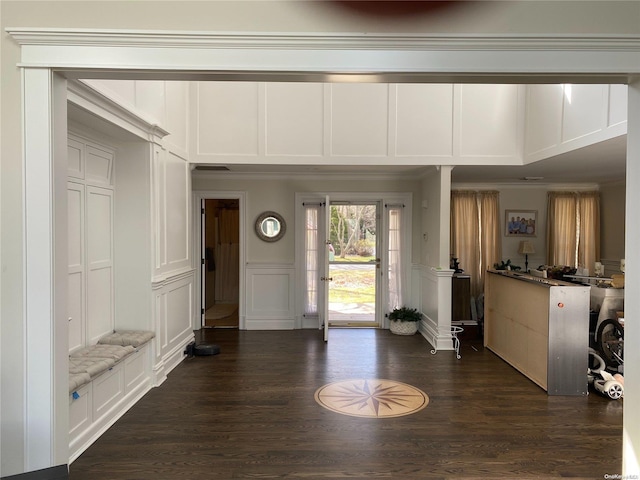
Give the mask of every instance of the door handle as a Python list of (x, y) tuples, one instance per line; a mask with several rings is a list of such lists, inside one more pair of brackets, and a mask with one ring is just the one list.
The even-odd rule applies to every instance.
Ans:
[(331, 281), (334, 279), (331, 277), (321, 277), (321, 281)]

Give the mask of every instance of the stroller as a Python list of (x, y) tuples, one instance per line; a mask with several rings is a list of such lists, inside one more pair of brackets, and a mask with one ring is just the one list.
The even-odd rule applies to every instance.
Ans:
[(624, 326), (618, 319), (606, 319), (598, 326), (595, 337), (595, 348), (589, 348), (589, 357), (588, 380), (598, 392), (612, 399), (618, 399), (624, 396)]

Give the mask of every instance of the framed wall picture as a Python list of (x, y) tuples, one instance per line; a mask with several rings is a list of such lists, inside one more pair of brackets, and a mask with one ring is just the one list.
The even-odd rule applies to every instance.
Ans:
[(537, 210), (505, 210), (505, 236), (531, 237), (535, 237), (537, 233)]

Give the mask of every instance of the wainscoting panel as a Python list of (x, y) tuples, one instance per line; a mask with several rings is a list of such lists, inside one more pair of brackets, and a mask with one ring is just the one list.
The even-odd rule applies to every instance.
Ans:
[(152, 181), (153, 195), (153, 210), (155, 249), (155, 275), (170, 275), (177, 270), (181, 271), (191, 267), (190, 250), (190, 187), (190, 171), (188, 162), (179, 155), (154, 145)]
[(190, 186), (190, 171), (188, 162), (168, 151), (166, 162), (166, 178), (165, 189), (166, 217), (165, 221), (167, 244), (167, 264), (171, 270), (189, 266), (190, 262), (189, 253), (190, 227), (189, 216), (190, 198), (189, 192)]
[(267, 156), (275, 155), (292, 156), (322, 156), (324, 152), (323, 145), (324, 103), (323, 84), (317, 83), (267, 83), (265, 95), (265, 152)]
[(520, 143), (520, 131), (524, 118), (522, 108), (519, 101), (519, 91), (521, 87), (517, 85), (469, 85), (460, 85), (459, 141), (461, 157), (474, 157), (509, 158), (515, 161), (521, 157)]
[(191, 321), (193, 313), (194, 270), (189, 270), (154, 281), (152, 285), (154, 296), (154, 307), (153, 311), (156, 328), (156, 355), (153, 368), (157, 384), (161, 383), (169, 372), (184, 358), (185, 346), (193, 340), (194, 336)]
[(332, 163), (349, 159), (368, 160), (375, 158), (382, 164), (392, 164), (396, 158), (434, 165), (490, 161), (511, 164), (521, 162), (523, 146), (525, 87), (520, 85), (399, 84), (353, 83), (199, 82), (191, 97), (195, 109), (191, 119), (195, 127), (190, 137), (191, 161), (195, 163), (219, 162), (234, 163), (254, 162), (258, 159), (302, 162), (320, 159)]
[(453, 99), (454, 89), (452, 84), (397, 84), (396, 89), (396, 102), (395, 123), (396, 135), (395, 142), (396, 156), (401, 157), (424, 156), (449, 157), (453, 156)]
[(216, 156), (223, 155), (233, 155), (254, 156), (258, 154), (258, 83), (252, 82), (198, 82), (197, 87), (197, 102), (195, 106), (197, 110), (197, 153)]
[(252, 264), (247, 267), (246, 280), (246, 286), (247, 304), (245, 320), (246, 330), (266, 330), (293, 329), (295, 325), (294, 289), (295, 283), (295, 268), (291, 265), (264, 265)]
[(331, 84), (331, 156), (368, 156), (383, 157), (388, 155), (388, 134), (389, 102), (388, 95), (389, 87), (385, 84), (373, 84), (345, 83), (343, 84)]

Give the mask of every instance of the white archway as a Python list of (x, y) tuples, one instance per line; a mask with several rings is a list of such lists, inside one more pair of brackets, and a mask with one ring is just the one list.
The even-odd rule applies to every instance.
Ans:
[[(25, 191), (24, 242), (26, 282), (24, 286), (25, 316), (22, 320), (31, 349), (23, 358), (25, 377), (25, 465), (30, 471), (68, 462), (68, 442), (65, 296), (66, 220), (64, 145), (66, 137), (66, 91), (64, 78), (111, 78), (327, 81), (522, 83), (629, 83), (627, 187), (627, 203), (631, 205), (640, 201), (640, 110), (640, 38), (620, 35), (605, 37), (504, 36), (358, 35), (313, 34), (196, 34), (181, 32), (140, 32), (10, 28), (6, 29), (21, 46), (21, 65), (23, 69), (23, 92)], [(640, 454), (640, 414), (631, 408), (640, 397), (640, 359), (640, 350), (628, 350), (627, 359), (624, 426), (625, 474), (637, 474)], [(639, 288), (640, 254), (630, 248), (626, 252), (628, 292)], [(626, 245), (635, 245), (640, 238), (640, 228), (627, 209)], [(625, 305), (627, 318), (640, 318), (640, 298), (629, 296)], [(640, 326), (629, 321), (626, 335), (631, 344), (640, 344)], [(35, 356), (49, 358), (53, 367), (32, 361)]]

